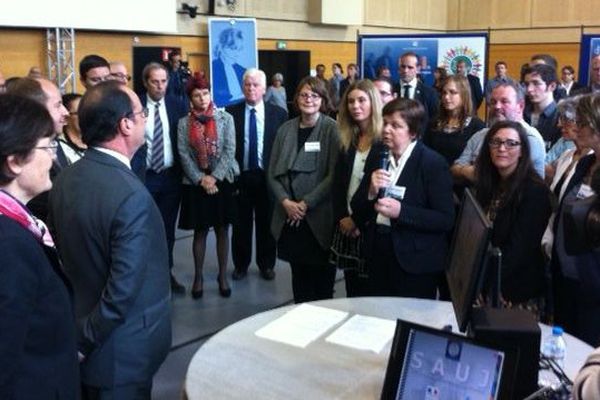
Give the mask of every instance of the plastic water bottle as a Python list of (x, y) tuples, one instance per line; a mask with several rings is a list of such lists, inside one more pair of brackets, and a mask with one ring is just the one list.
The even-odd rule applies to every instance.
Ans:
[[(549, 359), (553, 360), (562, 368), (564, 368), (564, 361), (566, 353), (566, 343), (563, 336), (563, 329), (559, 326), (554, 326), (552, 330), (552, 334), (543, 339), (541, 354)], [(541, 369), (539, 375), (539, 384), (542, 386), (550, 386), (553, 388), (558, 388), (561, 383), (559, 379), (552, 370), (546, 369)]]

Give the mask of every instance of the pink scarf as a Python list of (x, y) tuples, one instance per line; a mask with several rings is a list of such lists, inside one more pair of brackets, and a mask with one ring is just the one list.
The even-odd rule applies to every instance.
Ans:
[(54, 242), (44, 222), (38, 219), (31, 214), (22, 203), (3, 190), (0, 190), (0, 215), (4, 215), (13, 220), (33, 234), (36, 239), (42, 244), (50, 247), (54, 247)]

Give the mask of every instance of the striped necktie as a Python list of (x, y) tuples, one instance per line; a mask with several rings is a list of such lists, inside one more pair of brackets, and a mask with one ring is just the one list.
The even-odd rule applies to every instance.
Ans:
[(163, 133), (163, 128), (161, 120), (159, 111), (160, 103), (156, 103), (154, 111), (154, 134), (152, 144), (152, 151), (150, 167), (157, 173), (161, 173), (164, 168), (164, 156)]

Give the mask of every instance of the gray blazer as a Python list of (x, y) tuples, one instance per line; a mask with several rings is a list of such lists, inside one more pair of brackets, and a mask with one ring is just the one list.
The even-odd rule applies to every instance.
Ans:
[(152, 197), (138, 177), (118, 159), (90, 147), (82, 159), (63, 170), (55, 181), (49, 198), (50, 212), (49, 219), (56, 235), (58, 249), (64, 264), (65, 273), (72, 282), (76, 315), (79, 331), (79, 350), (87, 357), (80, 365), (83, 384), (104, 388), (150, 381), (169, 351), (171, 341), (169, 264), (164, 226), (160, 212)]
[[(295, 118), (284, 123), (279, 129), (273, 145), (272, 154), (268, 171), (268, 184), (276, 199), (271, 226), (271, 231), (275, 238), (279, 239), (283, 227), (288, 216), (281, 203), (287, 198), (297, 201), (304, 200), (308, 207), (306, 221), (322, 248), (327, 249), (330, 245), (334, 227), (332, 197), (331, 192), (335, 166), (340, 147), (340, 142), (336, 122), (331, 118), (321, 114), (316, 125), (308, 138), (306, 143), (319, 141), (320, 151), (306, 152), (306, 146), (298, 151), (297, 142), (300, 118)], [(289, 171), (296, 176), (291, 182)]]
[[(217, 109), (214, 114), (218, 136), (218, 148), (219, 156), (217, 160), (210, 165), (213, 177), (220, 181), (225, 180), (231, 183), (234, 183), (234, 178), (240, 174), (239, 166), (235, 158), (236, 142), (234, 123), (232, 115), (223, 110)], [(194, 149), (189, 145), (189, 115), (180, 119), (178, 125), (178, 148), (181, 164), (183, 171), (183, 183), (190, 185), (197, 185), (205, 174), (199, 169)]]

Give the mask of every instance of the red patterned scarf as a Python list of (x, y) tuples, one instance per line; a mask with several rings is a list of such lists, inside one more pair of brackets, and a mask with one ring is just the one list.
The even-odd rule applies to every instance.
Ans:
[(22, 203), (6, 192), (0, 189), (0, 215), (4, 215), (13, 220), (33, 234), (38, 241), (43, 244), (50, 247), (54, 247), (54, 242), (44, 222), (38, 219), (31, 214)]
[(217, 143), (218, 135), (214, 118), (214, 106), (212, 101), (204, 112), (200, 112), (192, 109), (190, 113), (189, 126), (189, 139), (190, 145), (195, 151), (200, 169), (207, 170), (210, 168), (210, 162), (217, 157), (218, 149)]

